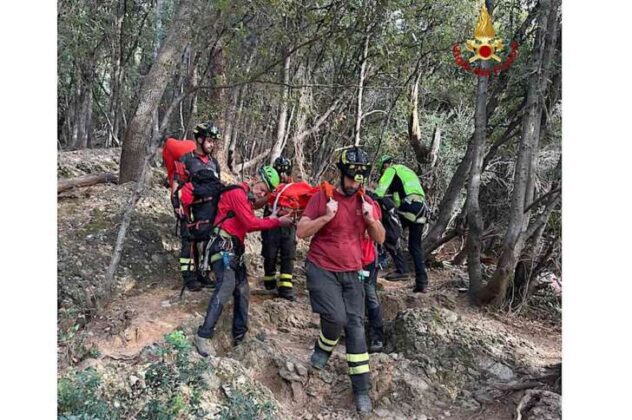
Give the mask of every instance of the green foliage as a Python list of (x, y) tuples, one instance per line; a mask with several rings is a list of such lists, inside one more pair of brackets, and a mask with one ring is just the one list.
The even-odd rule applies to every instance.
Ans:
[(58, 414), (61, 419), (115, 419), (120, 417), (118, 410), (103, 399), (99, 393), (99, 388), (101, 384), (101, 380), (97, 372), (92, 369), (86, 369), (58, 380)]
[[(209, 368), (205, 360), (196, 357), (191, 359), (191, 345), (182, 331), (177, 330), (165, 335), (165, 344), (156, 347), (154, 354), (160, 358), (150, 363), (144, 373), (144, 380), (146, 387), (130, 387), (126, 386), (114, 388), (109, 384), (106, 390), (100, 376), (93, 368), (80, 371), (71, 371), (58, 381), (58, 413), (62, 419), (104, 419), (129, 418), (133, 409), (134, 417), (148, 419), (171, 419), (183, 415), (204, 416), (200, 406), (202, 395), (208, 388), (205, 378)], [(115, 407), (110, 401), (120, 401)]]
[[(155, 352), (161, 359), (150, 364), (145, 374), (145, 380), (147, 385), (154, 389), (157, 396), (151, 399), (144, 408), (141, 414), (141, 418), (154, 419), (171, 418), (185, 412), (199, 414), (199, 406), (202, 392), (208, 388), (204, 377), (209, 367), (205, 361), (197, 358), (192, 362), (190, 358), (191, 346), (188, 339), (180, 329), (165, 335), (165, 345), (157, 348)], [(181, 391), (185, 385), (188, 389), (188, 398), (183, 395)]]
[(179, 353), (190, 349), (190, 344), (184, 334), (181, 330), (176, 330), (172, 332), (165, 335), (165, 341)]
[(228, 405), (222, 407), (219, 418), (222, 420), (239, 420), (262, 419), (273, 419), (274, 409), (273, 405), (269, 402), (261, 403), (257, 402), (252, 396), (240, 390), (233, 390), (230, 396)]
[(151, 364), (146, 371), (145, 378), (147, 385), (153, 388), (172, 391), (179, 385), (179, 376), (175, 366), (166, 363), (161, 360)]

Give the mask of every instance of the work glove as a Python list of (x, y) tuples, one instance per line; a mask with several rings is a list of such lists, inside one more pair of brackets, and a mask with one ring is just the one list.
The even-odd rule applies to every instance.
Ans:
[(326, 217), (330, 220), (334, 218), (337, 212), (338, 208), (338, 202), (332, 199), (330, 199), (327, 204), (326, 207)]

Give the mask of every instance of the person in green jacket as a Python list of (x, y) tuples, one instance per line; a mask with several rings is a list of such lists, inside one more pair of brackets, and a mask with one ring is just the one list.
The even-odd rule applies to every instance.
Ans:
[[(415, 285), (413, 292), (427, 293), (428, 285), (428, 278), (425, 265), (422, 243), (423, 226), (427, 221), (427, 206), (425, 202), (425, 193), (416, 173), (405, 165), (395, 163), (393, 157), (389, 155), (384, 155), (379, 160), (377, 165), (381, 175), (375, 193), (380, 198), (390, 194), (398, 209), (398, 213), (403, 227), (409, 229), (408, 243), (409, 251), (413, 259), (415, 270)], [(408, 276), (408, 270), (406, 262), (401, 253), (391, 253), (396, 265), (396, 272), (386, 277), (399, 278)]]

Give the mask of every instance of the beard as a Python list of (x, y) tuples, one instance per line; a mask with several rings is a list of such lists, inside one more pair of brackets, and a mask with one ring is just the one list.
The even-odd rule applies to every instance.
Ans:
[(356, 188), (352, 187), (345, 187), (343, 186), (342, 188), (346, 196), (351, 196), (357, 193), (359, 189), (359, 187)]

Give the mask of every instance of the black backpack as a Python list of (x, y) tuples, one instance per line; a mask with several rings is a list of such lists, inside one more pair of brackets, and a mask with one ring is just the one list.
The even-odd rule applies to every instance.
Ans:
[(400, 220), (396, 212), (397, 210), (395, 203), (390, 197), (378, 197), (374, 191), (368, 190), (365, 192), (379, 204), (382, 214), (381, 222), (385, 230), (385, 235), (384, 248), (395, 251), (400, 247), (400, 240), (403, 230)]
[(217, 207), (219, 199), (222, 193), (237, 188), (241, 188), (240, 184), (224, 186), (211, 170), (201, 170), (194, 173), (191, 178), (191, 182), (193, 187), (193, 201), (190, 206), (189, 220), (188, 227), (193, 240), (196, 241), (207, 241), (211, 236), (213, 225), (217, 212)]
[(380, 205), (382, 212), (382, 219), (381, 221), (385, 229), (385, 236), (384, 247), (392, 251), (396, 251), (400, 246), (400, 240), (403, 230), (400, 220), (396, 212), (396, 207), (394, 202), (388, 197), (384, 197), (377, 200)]

